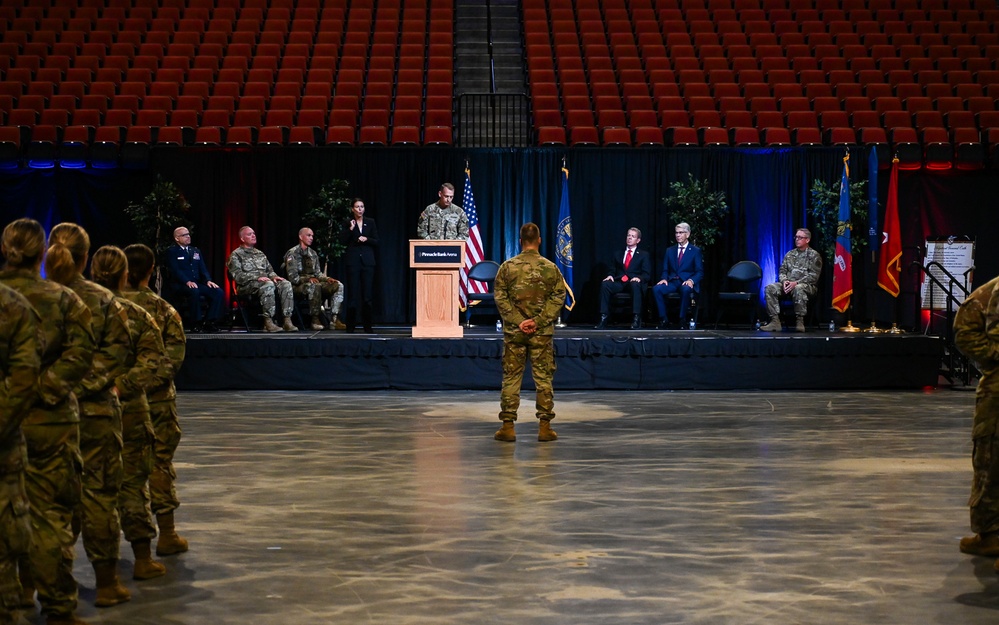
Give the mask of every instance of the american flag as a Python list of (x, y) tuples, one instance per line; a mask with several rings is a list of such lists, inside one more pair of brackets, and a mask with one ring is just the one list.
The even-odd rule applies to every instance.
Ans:
[(488, 285), (480, 281), (468, 281), (467, 274), (473, 265), (484, 260), (483, 246), (479, 228), (479, 223), (470, 178), (470, 170), (466, 168), (462, 205), (464, 211), (467, 217), (469, 225), (469, 233), (465, 245), (465, 266), (460, 272), (460, 304), (463, 311), (467, 305), (470, 293), (488, 293)]

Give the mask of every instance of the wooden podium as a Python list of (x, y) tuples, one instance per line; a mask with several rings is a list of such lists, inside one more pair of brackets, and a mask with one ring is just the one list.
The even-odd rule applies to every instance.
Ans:
[(410, 267), (416, 270), (416, 324), (412, 330), (412, 336), (420, 338), (463, 338), (463, 331), (459, 317), (460, 271), (465, 262), (465, 242), (461, 240), (433, 240), (415, 239), (410, 241)]

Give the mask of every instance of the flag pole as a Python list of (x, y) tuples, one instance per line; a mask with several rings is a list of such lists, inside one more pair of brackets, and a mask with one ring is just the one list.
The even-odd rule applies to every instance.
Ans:
[[(555, 325), (555, 327), (560, 329), (568, 326), (563, 320), (563, 313), (565, 309), (565, 302), (563, 302), (563, 305), (559, 312)], [(566, 160), (564, 155), (562, 161), (562, 169), (564, 170), (566, 167)]]
[[(555, 328), (564, 328), (568, 326), (563, 320), (563, 313), (567, 308), (571, 311), (575, 303), (575, 298), (571, 290), (572, 274), (572, 259), (571, 216), (569, 212), (568, 197), (568, 171), (566, 163), (566, 158), (563, 154), (561, 171), (563, 176), (562, 195), (559, 212), (559, 224), (557, 229), (555, 258), (556, 264), (563, 275), (563, 279), (569, 296), (574, 304), (570, 305), (565, 300), (555, 323)], [(562, 240), (567, 242), (563, 250)]]

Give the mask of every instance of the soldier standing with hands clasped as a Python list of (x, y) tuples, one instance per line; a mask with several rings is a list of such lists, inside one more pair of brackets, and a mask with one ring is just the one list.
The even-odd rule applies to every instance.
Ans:
[(495, 301), (503, 322), (504, 339), (503, 374), (499, 417), (503, 424), (494, 437), (497, 441), (515, 442), (514, 426), (520, 401), (520, 390), (527, 357), (531, 359), (532, 373), (536, 388), (536, 415), (539, 420), (538, 441), (555, 441), (558, 435), (550, 428), (550, 421), (555, 417), (552, 384), (556, 367), (553, 346), (554, 324), (564, 304), (566, 293), (565, 281), (555, 264), (540, 255), (540, 231), (533, 222), (522, 225), (520, 232), (521, 253), (503, 263), (499, 269), (494, 284)]
[(954, 322), (954, 340), (959, 350), (975, 362), (981, 373), (976, 393), (972, 435), (973, 442), (972, 463), (974, 473), (971, 494), (969, 499), (971, 528), (976, 534), (960, 539), (959, 549), (964, 553), (994, 557), (999, 556), (999, 434), (996, 429), (999, 424), (999, 276), (975, 290), (960, 306)]

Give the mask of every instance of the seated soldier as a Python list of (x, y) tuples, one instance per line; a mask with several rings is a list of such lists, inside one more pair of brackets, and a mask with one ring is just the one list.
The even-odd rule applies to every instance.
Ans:
[(313, 230), (305, 226), (299, 232), (299, 244), (288, 250), (284, 256), (284, 266), (286, 273), (296, 295), (303, 296), (309, 303), (309, 313), (311, 317), (311, 329), (317, 331), (325, 329), (321, 313), (322, 302), (327, 298), (331, 298), (331, 326), (341, 330), (346, 328), (337, 318), (344, 298), (344, 288), (341, 282), (325, 275), (321, 269), (318, 254), (311, 248), (314, 238)]
[(283, 329), (272, 321), (276, 312), (277, 298), (280, 298), (284, 319), (283, 324), (284, 331), (291, 332), (299, 330), (291, 321), (294, 305), (294, 299), (291, 283), (276, 274), (265, 254), (255, 248), (256, 238), (254, 230), (247, 225), (239, 230), (241, 245), (231, 253), (227, 262), (227, 268), (235, 283), (238, 293), (257, 295), (263, 308), (265, 332), (277, 332)]
[(805, 332), (804, 319), (806, 315), (809, 299), (816, 294), (823, 261), (819, 252), (809, 247), (810, 231), (804, 228), (797, 230), (794, 239), (794, 248), (786, 254), (779, 269), (777, 282), (769, 284), (764, 289), (766, 305), (770, 321), (759, 329), (763, 331), (781, 331), (782, 327), (779, 316), (780, 298), (793, 298), (794, 308), (796, 319), (796, 331)]

